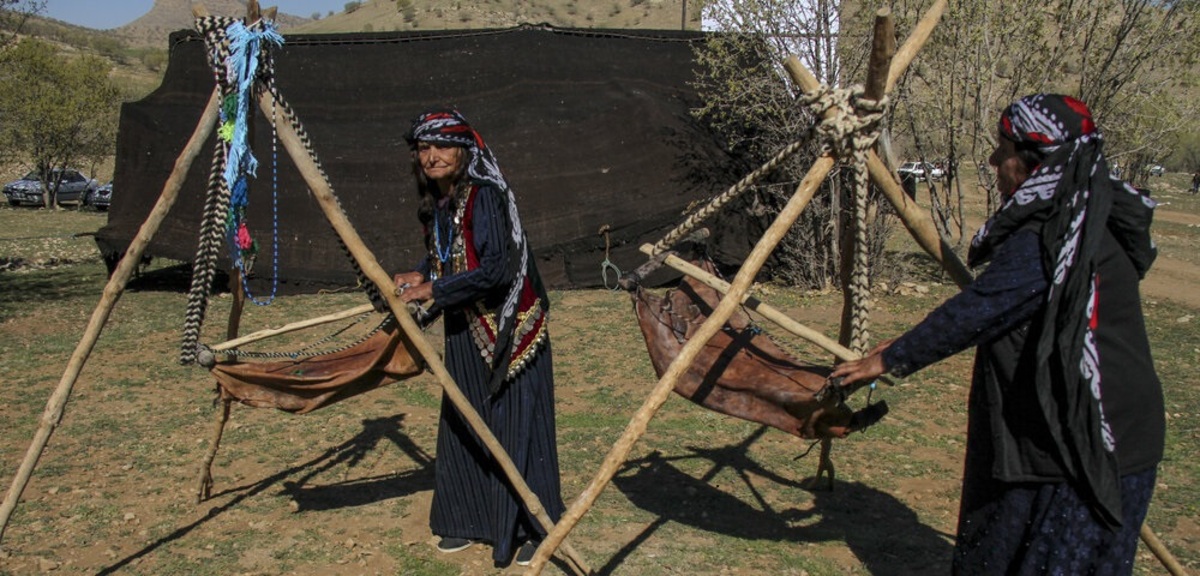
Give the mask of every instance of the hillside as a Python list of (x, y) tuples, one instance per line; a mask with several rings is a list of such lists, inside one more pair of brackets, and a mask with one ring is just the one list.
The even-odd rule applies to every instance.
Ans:
[[(312, 20), (287, 31), (298, 33), (322, 33), (368, 31), (398, 31), (428, 29), (451, 29), (508, 27), (524, 23), (548, 23), (560, 27), (662, 29), (680, 29), (683, 16), (680, 3), (672, 0), (484, 0), (477, 2), (465, 2), (445, 0), (368, 0), (352, 10), (317, 20)], [(687, 29), (699, 28), (698, 1), (688, 4)]]
[[(112, 30), (117, 37), (132, 46), (140, 46), (165, 47), (167, 39), (170, 33), (178, 30), (191, 28), (193, 24), (192, 7), (194, 0), (156, 0), (150, 11), (127, 25)], [(201, 3), (212, 15), (241, 16), (246, 13), (246, 2), (239, 0), (205, 0)], [(275, 18), (281, 30), (285, 31), (309, 22), (308, 18), (281, 13)], [(264, 2), (264, 6), (272, 5)]]
[[(368, 0), (347, 3), (343, 12), (316, 19), (279, 12), (276, 22), (283, 33), (324, 33), (509, 27), (524, 23), (545, 23), (565, 27), (604, 28), (680, 29), (683, 16), (679, 2), (663, 0), (485, 0), (478, 2), (463, 2), (455, 0)], [(131, 47), (165, 47), (166, 39), (171, 32), (192, 27), (192, 0), (157, 0), (151, 10), (134, 21), (110, 32)], [(244, 15), (246, 3), (242, 0), (207, 0), (201, 3), (212, 15)], [(694, 29), (700, 25), (695, 4), (688, 11), (687, 28)], [(274, 3), (263, 1), (261, 5), (269, 8)]]

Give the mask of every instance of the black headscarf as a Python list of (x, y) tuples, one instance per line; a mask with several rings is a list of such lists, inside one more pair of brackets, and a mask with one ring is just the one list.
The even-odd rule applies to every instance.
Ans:
[(1110, 527), (1121, 525), (1119, 473), (1115, 455), (1115, 439), (1101, 403), (1103, 390), (1098, 353), (1093, 333), (1097, 282), (1096, 259), (1106, 226), (1132, 259), (1139, 276), (1144, 276), (1157, 254), (1148, 233), (1155, 202), (1124, 182), (1111, 178), (1102, 150), (1103, 139), (1085, 103), (1065, 95), (1039, 94), (1022, 98), (1005, 109), (999, 121), (999, 136), (1012, 140), (1020, 148), (1032, 148), (1041, 159), (1026, 180), (980, 230), (972, 242), (968, 259), (972, 267), (987, 261), (997, 247), (1013, 232), (1033, 224), (1039, 229), (1043, 266), (1052, 273), (1036, 347), (1036, 394), (1062, 464), (1078, 490), (1089, 499), (1099, 520)]

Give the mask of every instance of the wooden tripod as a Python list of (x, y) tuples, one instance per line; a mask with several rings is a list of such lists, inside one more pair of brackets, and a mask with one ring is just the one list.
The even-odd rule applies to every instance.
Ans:
[[(364, 274), (377, 288), (409, 341), (435, 375), (446, 396), (482, 441), (530, 513), (549, 532), (555, 525), (539, 500), (526, 483), (508, 454), (456, 384), (439, 356), (396, 293), (392, 278), (366, 246), (338, 202), (330, 185), (306, 149), (300, 136), (290, 123), (284, 122), (277, 127), (279, 140), (297, 167), (324, 214)], [(146, 248), (177, 198), (188, 170), (217, 123), (221, 94), (218, 86), (213, 92), (192, 136), (176, 162), (157, 203), (139, 231), (105, 288), (103, 297), (95, 310), (59, 384), (49, 401), (40, 427), (0, 510), (0, 537), (54, 429), (60, 421), (68, 397), (109, 316)], [(569, 565), (578, 575), (592, 572), (570, 546), (565, 544), (563, 550)], [(269, 91), (263, 90), (258, 97), (259, 108), (270, 118), (275, 101)], [(250, 0), (248, 13), (256, 18), (260, 13), (257, 0)], [(207, 15), (203, 7), (194, 7), (196, 17)]]
[[(748, 256), (731, 283), (726, 283), (676, 258), (665, 258), (662, 262), (724, 293), (722, 300), (683, 348), (662, 376), (606, 457), (593, 480), (570, 506), (557, 526), (545, 539), (535, 555), (527, 574), (539, 575), (554, 549), (593, 505), (628, 456), (633, 446), (644, 433), (650, 421), (669, 396), (677, 381), (686, 371), (697, 355), (743, 302), (749, 299), (749, 289), (757, 273), (833, 168), (836, 160), (826, 153), (815, 161), (788, 202)], [(946, 0), (939, 0), (930, 7), (899, 51), (894, 49), (893, 27), (890, 11), (883, 9), (877, 13), (865, 94), (868, 99), (880, 99), (892, 89), (932, 33), (947, 6)], [(938, 261), (960, 287), (970, 284), (973, 275), (941, 237), (927, 215), (904, 192), (895, 174), (873, 150), (867, 156), (867, 169), (871, 180), (895, 208), (900, 219), (918, 244)], [(856, 358), (857, 354), (789, 319), (765, 305), (756, 302), (756, 310), (792, 333), (810, 340), (844, 360)], [(783, 63), (791, 78), (804, 92), (812, 92), (821, 87), (816, 79), (794, 55)], [(1143, 540), (1173, 575), (1183, 574), (1182, 568), (1146, 525), (1140, 529)], [(654, 247), (644, 246), (642, 251), (655, 257)]]

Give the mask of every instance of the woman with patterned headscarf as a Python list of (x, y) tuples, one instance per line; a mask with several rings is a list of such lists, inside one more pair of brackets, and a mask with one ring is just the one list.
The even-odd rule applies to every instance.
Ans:
[(1155, 202), (1127, 184), (1112, 178), (1102, 150), (1102, 138), (1085, 104), (1067, 96), (1040, 94), (1019, 99), (1001, 113), (996, 150), (990, 158), (1004, 202), (973, 239), (969, 255), (971, 266), (989, 265), (973, 282), (902, 337), (883, 343), (864, 358), (838, 366), (832, 374), (851, 382), (889, 373), (904, 376), (971, 346), (977, 347), (969, 405), (966, 459), (953, 568), (957, 574), (1129, 574), (1162, 455), (1165, 430), (1161, 386), (1153, 365), (1137, 286), (1157, 254), (1148, 233)]
[[(552, 356), (546, 322), (548, 305), (518, 214), (514, 196), (489, 147), (456, 109), (437, 109), (419, 115), (407, 136), (421, 200), (417, 215), (424, 226), (428, 256), (412, 271), (394, 276), (402, 301), (431, 302), (429, 314), (444, 316), (446, 368), (504, 448), (553, 521), (563, 513), (555, 432)], [(545, 532), (523, 506), (503, 473), (452, 405), (443, 399), (438, 435), (431, 519), (431, 532), (442, 537), (437, 548), (452, 553), (479, 541), (492, 545), (494, 562), (505, 566), (515, 555), (518, 564), (528, 564)]]

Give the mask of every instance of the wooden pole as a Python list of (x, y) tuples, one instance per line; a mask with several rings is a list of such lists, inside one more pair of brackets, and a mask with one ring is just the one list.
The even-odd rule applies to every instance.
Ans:
[(868, 66), (867, 80), (864, 86), (864, 95), (865, 99), (878, 101), (886, 95), (888, 90), (887, 82), (892, 61), (896, 51), (894, 22), (889, 9), (885, 7), (877, 11), (874, 25), (872, 49)]
[[(964, 286), (971, 282), (973, 278), (968, 268), (961, 261), (951, 247), (943, 241), (930, 220), (903, 191), (896, 177), (873, 150), (868, 155), (868, 170), (872, 179), (897, 210), (898, 216), (917, 242), (944, 267), (959, 286)], [(819, 88), (819, 82), (796, 57), (792, 56), (785, 61), (784, 66), (795, 83), (805, 91), (811, 91)], [(895, 74), (898, 62), (894, 59), (890, 70)], [(906, 46), (912, 43), (910, 39)]]
[(973, 281), (973, 276), (968, 268), (949, 245), (940, 235), (924, 210), (904, 192), (892, 170), (888, 168), (877, 154), (871, 152), (868, 159), (868, 167), (872, 180), (895, 208), (898, 216), (916, 242), (929, 254), (939, 262), (959, 287), (963, 287)]
[(1181, 563), (1177, 560), (1146, 523), (1143, 523), (1140, 529), (1140, 535), (1143, 541), (1146, 545), (1168, 571), (1173, 576), (1186, 576), (1187, 572)]
[(650, 420), (666, 400), (680, 376), (688, 369), (699, 352), (720, 329), (740, 304), (761, 267), (809, 202), (834, 165), (834, 160), (826, 154), (815, 162), (792, 197), (746, 259), (735, 278), (727, 295), (684, 346), (668, 368), (608, 454), (596, 476), (564, 514), (555, 528), (547, 536), (535, 554), (528, 573), (536, 576), (543, 570), (550, 554), (591, 507), (625, 460), (636, 442), (644, 433)]
[(932, 34), (947, 6), (947, 0), (937, 0), (927, 11), (901, 47), (898, 48), (891, 64), (885, 88), (886, 92), (890, 92)]
[(48, 401), (40, 425), (0, 509), (0, 540), (23, 491), (51, 435), (61, 420), (65, 406), (74, 386), (108, 319), (147, 247), (176, 200), (192, 164), (217, 123), (220, 99), (218, 90), (214, 90), (191, 137), (177, 160), (160, 196), (107, 283), (100, 299), (57, 387)]
[[(325, 215), (366, 277), (375, 284), (410, 341), (439, 381), (447, 397), (479, 437), (498, 464), (529, 511), (548, 532), (555, 526), (537, 496), (531, 490), (509, 456), (447, 371), (437, 352), (426, 339), (404, 303), (396, 293), (392, 277), (380, 264), (363, 242), (339, 204), (330, 186), (309, 154), (293, 126), (288, 121), (277, 124), (278, 137), (304, 179)], [(576, 570), (583, 574), (591, 572), (569, 545), (564, 545), (564, 551)], [(267, 90), (260, 93), (259, 106), (266, 115), (271, 116), (274, 97)]]
[(210, 445), (200, 467), (197, 481), (196, 504), (201, 503), (210, 497), (212, 485), (211, 467), (223, 436), (223, 432), (231, 412), (232, 400), (222, 398), (221, 403), (210, 439)]
[(216, 352), (237, 348), (242, 345), (258, 341), (279, 335), (307, 328), (338, 321), (372, 312), (375, 307), (371, 304), (365, 304), (353, 308), (310, 319), (290, 323), (278, 328), (261, 330), (241, 337), (208, 347)]
[[(824, 335), (818, 331), (790, 318), (786, 314), (758, 299), (748, 291), (743, 295), (741, 303), (797, 336), (805, 339), (833, 354), (840, 360), (849, 361), (859, 359), (860, 355)], [(731, 288), (730, 284), (701, 268), (671, 253), (663, 260), (664, 264), (724, 294), (728, 293)], [(653, 245), (645, 244), (640, 247), (640, 251), (649, 255), (653, 253)]]

